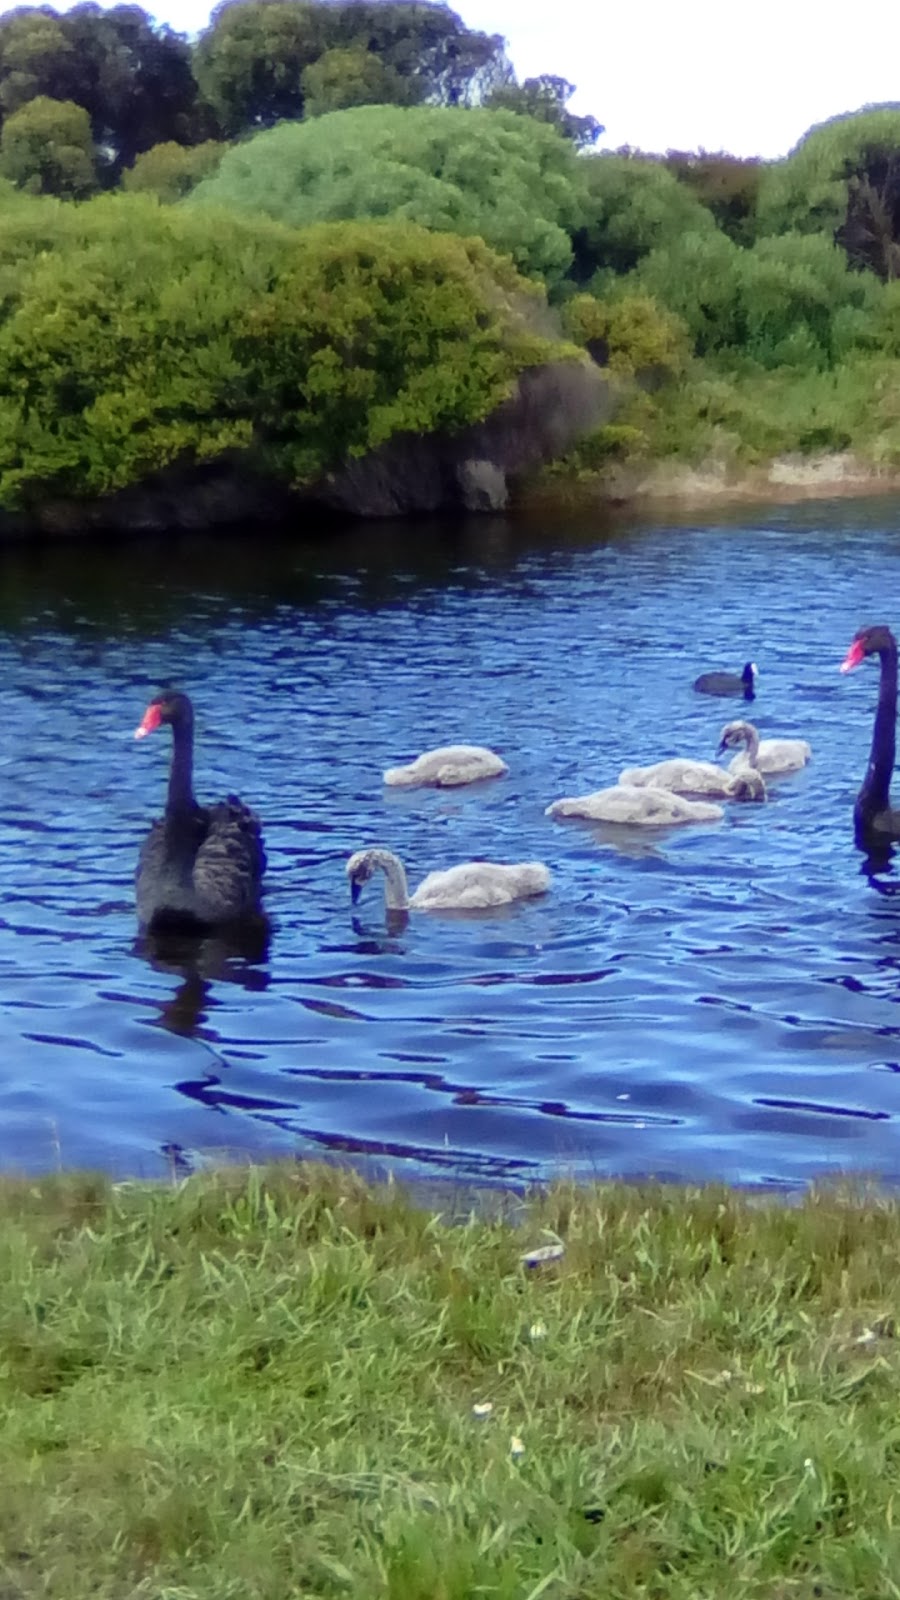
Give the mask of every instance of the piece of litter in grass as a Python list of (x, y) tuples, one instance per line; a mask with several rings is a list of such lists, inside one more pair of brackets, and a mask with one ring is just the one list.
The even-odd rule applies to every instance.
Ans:
[(564, 1247), (560, 1242), (534, 1248), (520, 1255), (520, 1261), (527, 1266), (534, 1266), (561, 1259), (564, 1254)]
[(525, 1452), (525, 1448), (524, 1443), (519, 1436), (512, 1436), (510, 1443), (510, 1455), (514, 1458), (520, 1458)]
[(857, 1345), (868, 1345), (877, 1342), (879, 1336), (877, 1332), (867, 1327), (853, 1342)]
[(484, 1418), (492, 1414), (493, 1406), (491, 1402), (487, 1401), (473, 1404), (472, 1411), (473, 1415), (477, 1418)]
[(532, 1340), (539, 1340), (547, 1337), (547, 1328), (543, 1321), (539, 1320), (531, 1324), (529, 1331), (529, 1335)]

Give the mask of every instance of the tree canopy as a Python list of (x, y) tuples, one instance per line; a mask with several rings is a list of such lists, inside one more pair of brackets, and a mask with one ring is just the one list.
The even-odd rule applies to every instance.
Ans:
[(619, 274), (630, 271), (647, 253), (687, 234), (713, 234), (716, 225), (709, 210), (657, 160), (629, 154), (597, 154), (583, 158), (582, 165), (586, 195), (581, 224), (574, 237), (575, 264), (574, 277), (583, 284), (597, 273)]
[(4, 121), (0, 135), (0, 173), (17, 186), (31, 194), (50, 194), (72, 199), (82, 199), (97, 187), (97, 178), (90, 124), (87, 111), (70, 101), (59, 101), (43, 95), (25, 103)]
[(758, 206), (760, 232), (773, 234), (791, 231), (828, 234), (843, 246), (854, 265), (868, 268), (885, 280), (900, 275), (900, 106), (887, 105), (832, 119), (811, 129), (785, 161), (770, 165), (763, 173)]
[(582, 166), (571, 145), (550, 127), (510, 112), (429, 107), (364, 106), (299, 123), (284, 123), (228, 151), (216, 175), (197, 186), (187, 203), (193, 206), (213, 204), (244, 213), (260, 213), (298, 227), (324, 220), (387, 217), (408, 219), (438, 231), (480, 235), (492, 247), (511, 255), (519, 270), (555, 283), (567, 272), (571, 259), (570, 233), (579, 218), (583, 192)]

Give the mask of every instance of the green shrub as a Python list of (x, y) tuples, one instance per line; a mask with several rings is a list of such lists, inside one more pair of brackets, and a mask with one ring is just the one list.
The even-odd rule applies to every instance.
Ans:
[(155, 145), (137, 157), (132, 167), (122, 175), (122, 188), (128, 192), (155, 194), (163, 202), (174, 203), (183, 198), (201, 181), (215, 173), (228, 146), (221, 141), (209, 140), (194, 146), (184, 146), (171, 141)]
[(365, 105), (300, 122), (283, 123), (228, 151), (217, 174), (199, 185), (189, 199), (190, 206), (221, 205), (240, 213), (262, 215), (302, 228), (315, 222), (366, 218), (405, 219), (437, 231), (480, 236), (493, 248), (510, 255), (520, 271), (557, 283), (565, 276), (572, 259), (570, 232), (578, 219), (583, 183), (582, 166), (570, 143), (552, 128), (531, 118), (503, 111)]
[(293, 484), (312, 481), (350, 456), (365, 454), (399, 431), (453, 430), (482, 418), (509, 394), (521, 368), (572, 349), (532, 333), (528, 306), (541, 297), (479, 241), (432, 235), (408, 223), (323, 225), (297, 233), (275, 224), (161, 206), (145, 197), (119, 195), (74, 208), (47, 201), (14, 208), (0, 238), (0, 501), (8, 506), (49, 494), (102, 494), (130, 484), (173, 462), (209, 461), (229, 451)]
[(590, 349), (595, 358), (614, 372), (625, 374), (653, 371), (661, 375), (672, 376), (683, 370), (689, 346), (686, 328), (678, 317), (661, 307), (650, 296), (628, 292), (617, 299), (600, 300), (589, 294), (578, 295), (565, 303), (562, 309), (563, 327), (574, 342)]

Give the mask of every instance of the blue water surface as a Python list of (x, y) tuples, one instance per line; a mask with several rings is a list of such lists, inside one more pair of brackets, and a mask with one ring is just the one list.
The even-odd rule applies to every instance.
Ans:
[[(91, 544), (0, 551), (0, 1159), (6, 1171), (85, 1165), (150, 1177), (223, 1155), (336, 1154), (376, 1169), (522, 1184), (563, 1170), (580, 1176), (641, 1175), (791, 1186), (845, 1171), (900, 1177), (900, 881), (889, 867), (873, 880), (852, 840), (851, 812), (870, 742), (878, 666), (837, 672), (854, 630), (870, 620), (900, 625), (900, 503), (880, 500), (762, 509), (707, 526), (478, 521), (456, 528), (375, 526), (318, 537)], [(141, 837), (161, 808), (170, 748), (166, 732), (136, 745), (131, 737), (150, 694), (169, 679), (190, 691), (197, 710), (197, 790), (204, 799), (235, 788), (262, 813), (269, 856), (270, 945), (137, 945), (130, 884)], [(613, 783), (621, 767), (682, 753), (713, 759), (722, 724), (743, 705), (695, 695), (692, 680), (704, 668), (738, 668), (751, 657), (761, 669), (753, 716), (763, 734), (799, 734), (813, 743), (810, 767), (773, 785), (766, 805), (730, 806), (722, 824), (651, 834), (553, 822), (543, 814), (549, 799)], [(352, 912), (343, 867), (349, 851), (375, 841), (398, 851), (414, 884), (427, 870), (471, 858), (545, 860), (554, 873), (546, 899), (476, 917), (412, 915), (405, 929), (388, 931), (377, 884)], [(381, 770), (437, 743), (486, 742), (509, 761), (509, 777), (459, 792), (384, 790)]]

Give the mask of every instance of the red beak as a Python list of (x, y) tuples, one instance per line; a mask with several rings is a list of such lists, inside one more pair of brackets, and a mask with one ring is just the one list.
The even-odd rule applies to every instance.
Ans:
[(135, 731), (134, 738), (139, 739), (144, 737), (159, 727), (161, 722), (161, 708), (156, 704), (151, 704), (147, 709), (141, 723)]
[(841, 673), (847, 672), (858, 666), (865, 659), (865, 653), (861, 641), (855, 639), (850, 647), (844, 660), (840, 668)]

